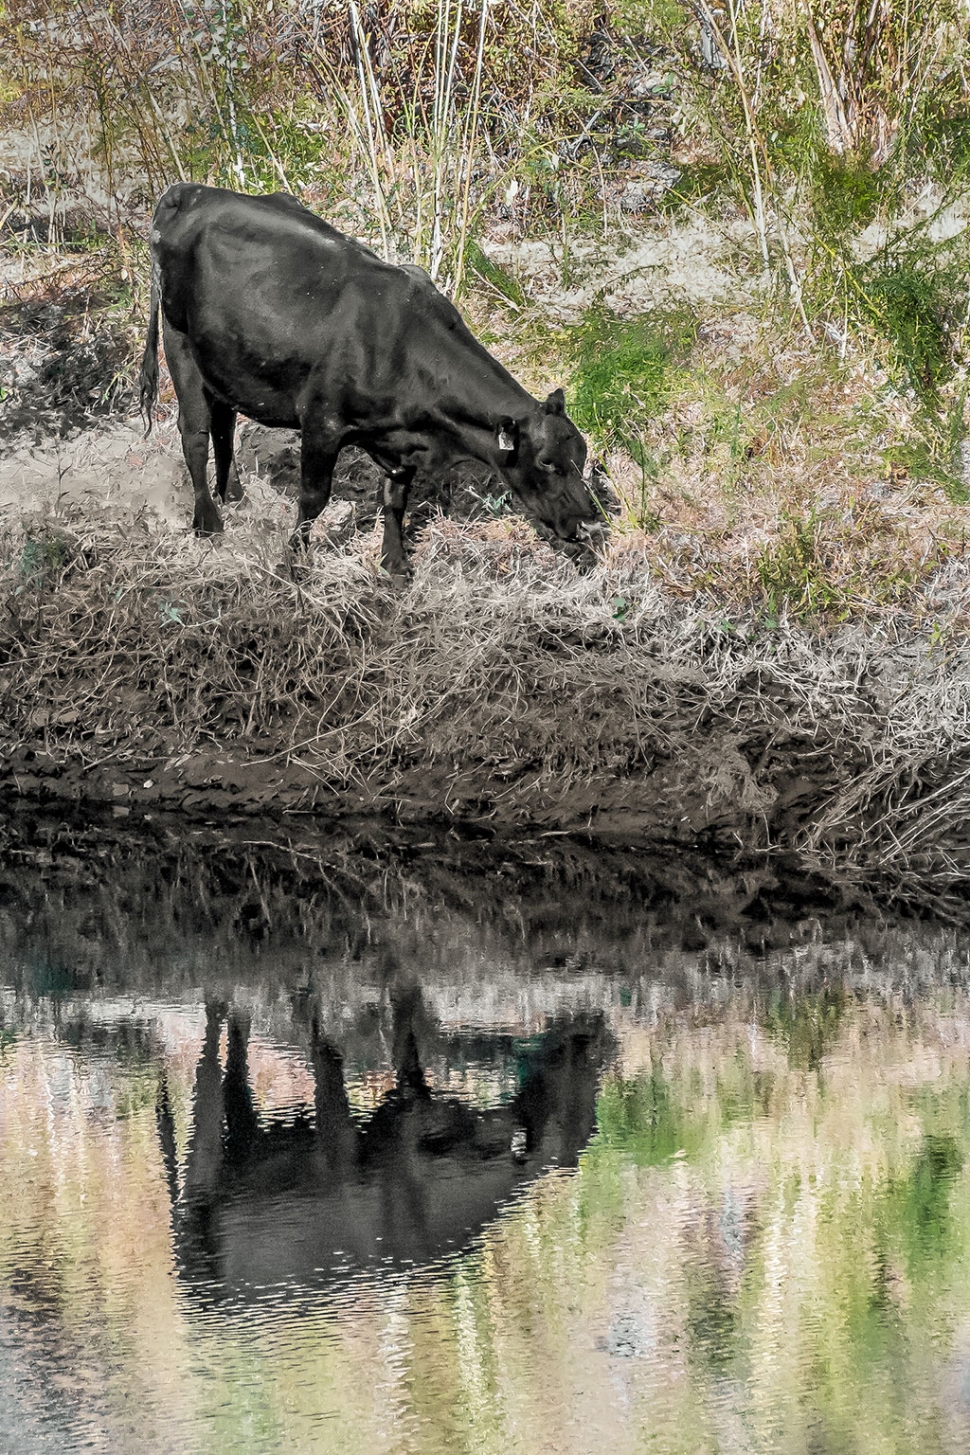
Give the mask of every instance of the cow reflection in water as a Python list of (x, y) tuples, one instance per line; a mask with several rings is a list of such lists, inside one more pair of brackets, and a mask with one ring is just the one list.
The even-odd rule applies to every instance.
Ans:
[[(180, 1273), (214, 1294), (288, 1283), (315, 1282), (355, 1268), (423, 1263), (462, 1248), (494, 1217), (513, 1193), (549, 1166), (574, 1167), (594, 1128), (596, 1093), (609, 1039), (600, 1017), (584, 1015), (555, 1021), (543, 1035), (528, 1042), (521, 1060), (518, 1092), (513, 1101), (486, 1111), (431, 1091), (422, 1068), (414, 1028), (421, 995), (413, 991), (395, 1001), (393, 1045), (395, 1084), (367, 1119), (352, 1115), (344, 1083), (341, 1054), (313, 1023), (311, 1048), (316, 1114), (285, 1122), (258, 1118), (247, 1074), (247, 1019), (216, 1004), (207, 1005), (205, 1042), (196, 1073), (193, 1129), (182, 1185), (179, 1190), (172, 1116), (164, 1084), (158, 1106), (159, 1131), (169, 1175)], [(224, 1076), (219, 1057), (223, 1019), (228, 1019), (228, 1053)], [(509, 1040), (495, 1035), (494, 1049)]]

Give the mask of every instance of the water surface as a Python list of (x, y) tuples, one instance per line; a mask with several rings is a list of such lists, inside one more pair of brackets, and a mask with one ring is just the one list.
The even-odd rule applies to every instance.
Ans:
[(966, 944), (949, 929), (845, 912), (812, 881), (540, 840), (507, 846), (350, 831), (328, 836), (165, 828), (138, 840), (39, 821), (9, 839), (0, 882), (0, 1450), (430, 1452), (946, 1452), (970, 1449), (970, 972)]

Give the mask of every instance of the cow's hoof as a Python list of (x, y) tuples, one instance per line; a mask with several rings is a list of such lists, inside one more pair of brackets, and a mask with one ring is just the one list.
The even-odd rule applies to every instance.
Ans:
[(412, 573), (410, 565), (405, 559), (393, 560), (384, 559), (381, 566), (391, 581), (392, 585), (399, 589), (403, 589), (410, 584)]
[(193, 521), (193, 530), (197, 536), (202, 537), (217, 535), (222, 533), (224, 528), (221, 519), (217, 516), (200, 521), (197, 516)]
[(227, 502), (237, 502), (243, 499), (244, 493), (241, 481), (237, 478), (231, 478), (227, 485), (226, 494), (225, 498)]
[(290, 551), (298, 556), (305, 557), (309, 549), (309, 532), (299, 527), (291, 536), (288, 543)]

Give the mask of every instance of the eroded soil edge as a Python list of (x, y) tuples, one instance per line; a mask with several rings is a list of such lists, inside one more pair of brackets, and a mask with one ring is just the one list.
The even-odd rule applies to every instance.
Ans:
[(714, 847), (719, 853), (789, 855), (838, 883), (965, 918), (970, 849), (970, 652), (951, 635), (940, 643), (887, 613), (871, 624), (824, 628), (729, 615), (715, 588), (678, 600), (619, 532), (603, 561), (583, 571), (541, 543), (526, 522), (493, 511), (472, 480), (462, 481), (448, 517), (429, 498), (415, 516), (412, 583), (397, 589), (380, 570), (375, 479), (351, 456), (337, 498), (319, 522), (309, 558), (295, 560), (285, 545), (293, 526), (291, 450), (257, 436), (241, 453), (246, 498), (227, 512), (225, 535), (201, 542), (188, 532), (188, 496), (170, 430), (135, 448), (127, 426), (77, 444), (67, 472), (42, 455), (7, 460), (0, 564), (0, 794), (24, 801), (109, 805), (114, 816), (134, 822), (168, 808), (226, 824), (255, 815), (348, 817), (378, 814), (395, 823), (434, 823), (486, 833), (580, 834), (615, 843)]

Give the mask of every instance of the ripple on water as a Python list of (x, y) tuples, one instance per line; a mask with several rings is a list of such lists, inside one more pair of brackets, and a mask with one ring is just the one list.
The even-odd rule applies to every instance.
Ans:
[[(440, 858), (384, 869), (364, 891), (324, 876), (296, 902), (278, 858), (251, 857), (239, 885), (251, 896), (254, 875), (277, 928), (256, 947), (236, 937), (232, 865), (223, 851), (217, 876), (165, 880), (135, 857), (83, 906), (58, 911), (58, 883), (25, 884), (0, 922), (0, 1443), (3, 1451), (447, 1451), (610, 1452), (888, 1450), (930, 1455), (970, 1447), (970, 1123), (970, 978), (965, 944), (950, 930), (819, 919), (791, 925), (791, 946), (754, 957), (730, 925), (685, 950), (673, 901), (604, 854), (545, 865), (493, 903), (481, 847), (471, 876)], [(111, 930), (71, 940), (68, 918)]]

